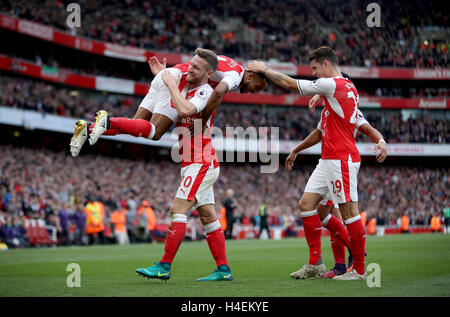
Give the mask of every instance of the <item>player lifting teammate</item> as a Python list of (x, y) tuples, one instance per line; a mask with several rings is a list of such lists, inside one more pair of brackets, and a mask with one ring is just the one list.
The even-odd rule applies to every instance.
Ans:
[[(208, 245), (218, 268), (210, 275), (197, 281), (229, 281), (234, 280), (226, 256), (224, 234), (215, 212), (213, 185), (219, 175), (219, 164), (211, 141), (210, 128), (204, 133), (195, 137), (200, 139), (194, 142), (194, 137), (189, 134), (180, 134), (179, 138), (181, 162), (182, 166), (181, 173), (182, 178), (170, 210), (172, 217), (172, 221), (165, 240), (165, 253), (159, 262), (150, 267), (137, 269), (136, 273), (149, 278), (156, 278), (166, 280), (170, 278), (172, 262), (184, 238), (186, 232), (187, 212), (192, 209), (196, 209), (206, 232)], [(186, 71), (178, 74), (176, 78), (170, 70), (161, 71), (161, 80), (170, 92), (171, 103), (180, 118), (176, 121), (178, 127), (183, 127), (185, 131), (192, 120), (200, 118), (200, 113), (205, 107), (213, 91), (207, 81), (217, 68), (218, 61), (216, 56), (211, 50), (197, 49), (196, 54), (192, 59)], [(207, 128), (212, 127), (212, 119), (208, 118)]]

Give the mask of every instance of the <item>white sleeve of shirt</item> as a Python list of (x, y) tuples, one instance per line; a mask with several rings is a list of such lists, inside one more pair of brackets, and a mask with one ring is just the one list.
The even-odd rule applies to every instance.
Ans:
[(195, 94), (189, 101), (190, 102), (196, 107), (197, 111), (197, 113), (199, 113), (205, 108), (208, 101), (213, 91), (213, 89), (207, 84), (205, 84), (198, 89)]
[(240, 85), (242, 78), (240, 74), (235, 71), (229, 71), (225, 73), (224, 78), (220, 81), (226, 83), (228, 87), (228, 91), (236, 90)]
[(369, 123), (364, 117), (364, 116), (360, 110), (358, 108), (356, 119), (356, 129), (359, 129), (362, 125), (367, 123), (368, 125)]
[(302, 96), (309, 95), (313, 95), (318, 94), (326, 96), (333, 96), (336, 88), (336, 84), (333, 78), (320, 78), (314, 81), (306, 80), (297, 80), (297, 84), (299, 92)]

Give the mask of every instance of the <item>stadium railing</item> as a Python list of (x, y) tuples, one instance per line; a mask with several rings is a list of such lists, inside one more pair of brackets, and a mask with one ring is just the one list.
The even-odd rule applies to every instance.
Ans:
[[(30, 77), (80, 88), (85, 88), (100, 91), (104, 91), (116, 93), (145, 96), (150, 86), (149, 84), (136, 82), (135, 81), (111, 77), (82, 75), (61, 69), (57, 67), (41, 66), (35, 63), (21, 59), (0, 54), (0, 70), (12, 72)], [(450, 109), (450, 100), (446, 98), (427, 98), (423, 97), (419, 98), (377, 97), (360, 97), (360, 108), (393, 109)], [(285, 106), (298, 106), (307, 107), (310, 97), (305, 97), (298, 94), (283, 94), (279, 95), (267, 94), (242, 94), (234, 92), (230, 92), (225, 95), (223, 99), (223, 103), (251, 104), (260, 105)]]

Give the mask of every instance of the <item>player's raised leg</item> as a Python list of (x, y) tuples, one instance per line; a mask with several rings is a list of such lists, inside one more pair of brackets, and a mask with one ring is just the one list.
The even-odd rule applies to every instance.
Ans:
[[(73, 157), (76, 157), (79, 153), (81, 149), (88, 137), (91, 133), (96, 123), (89, 123), (84, 120), (78, 120), (75, 125), (75, 129), (74, 134), (71, 140), (70, 147), (71, 153)], [(152, 112), (142, 107), (139, 107), (136, 113), (132, 119), (140, 119), (148, 121), (152, 118)], [(115, 129), (109, 128), (101, 134), (104, 136), (114, 136), (123, 133), (119, 129)]]

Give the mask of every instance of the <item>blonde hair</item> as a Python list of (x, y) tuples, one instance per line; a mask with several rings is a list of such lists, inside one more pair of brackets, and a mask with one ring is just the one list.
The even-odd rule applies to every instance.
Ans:
[(217, 70), (218, 64), (218, 60), (217, 56), (213, 51), (206, 49), (201, 48), (197, 48), (195, 51), (195, 55), (197, 55), (203, 59), (208, 63), (210, 70), (215, 71)]

